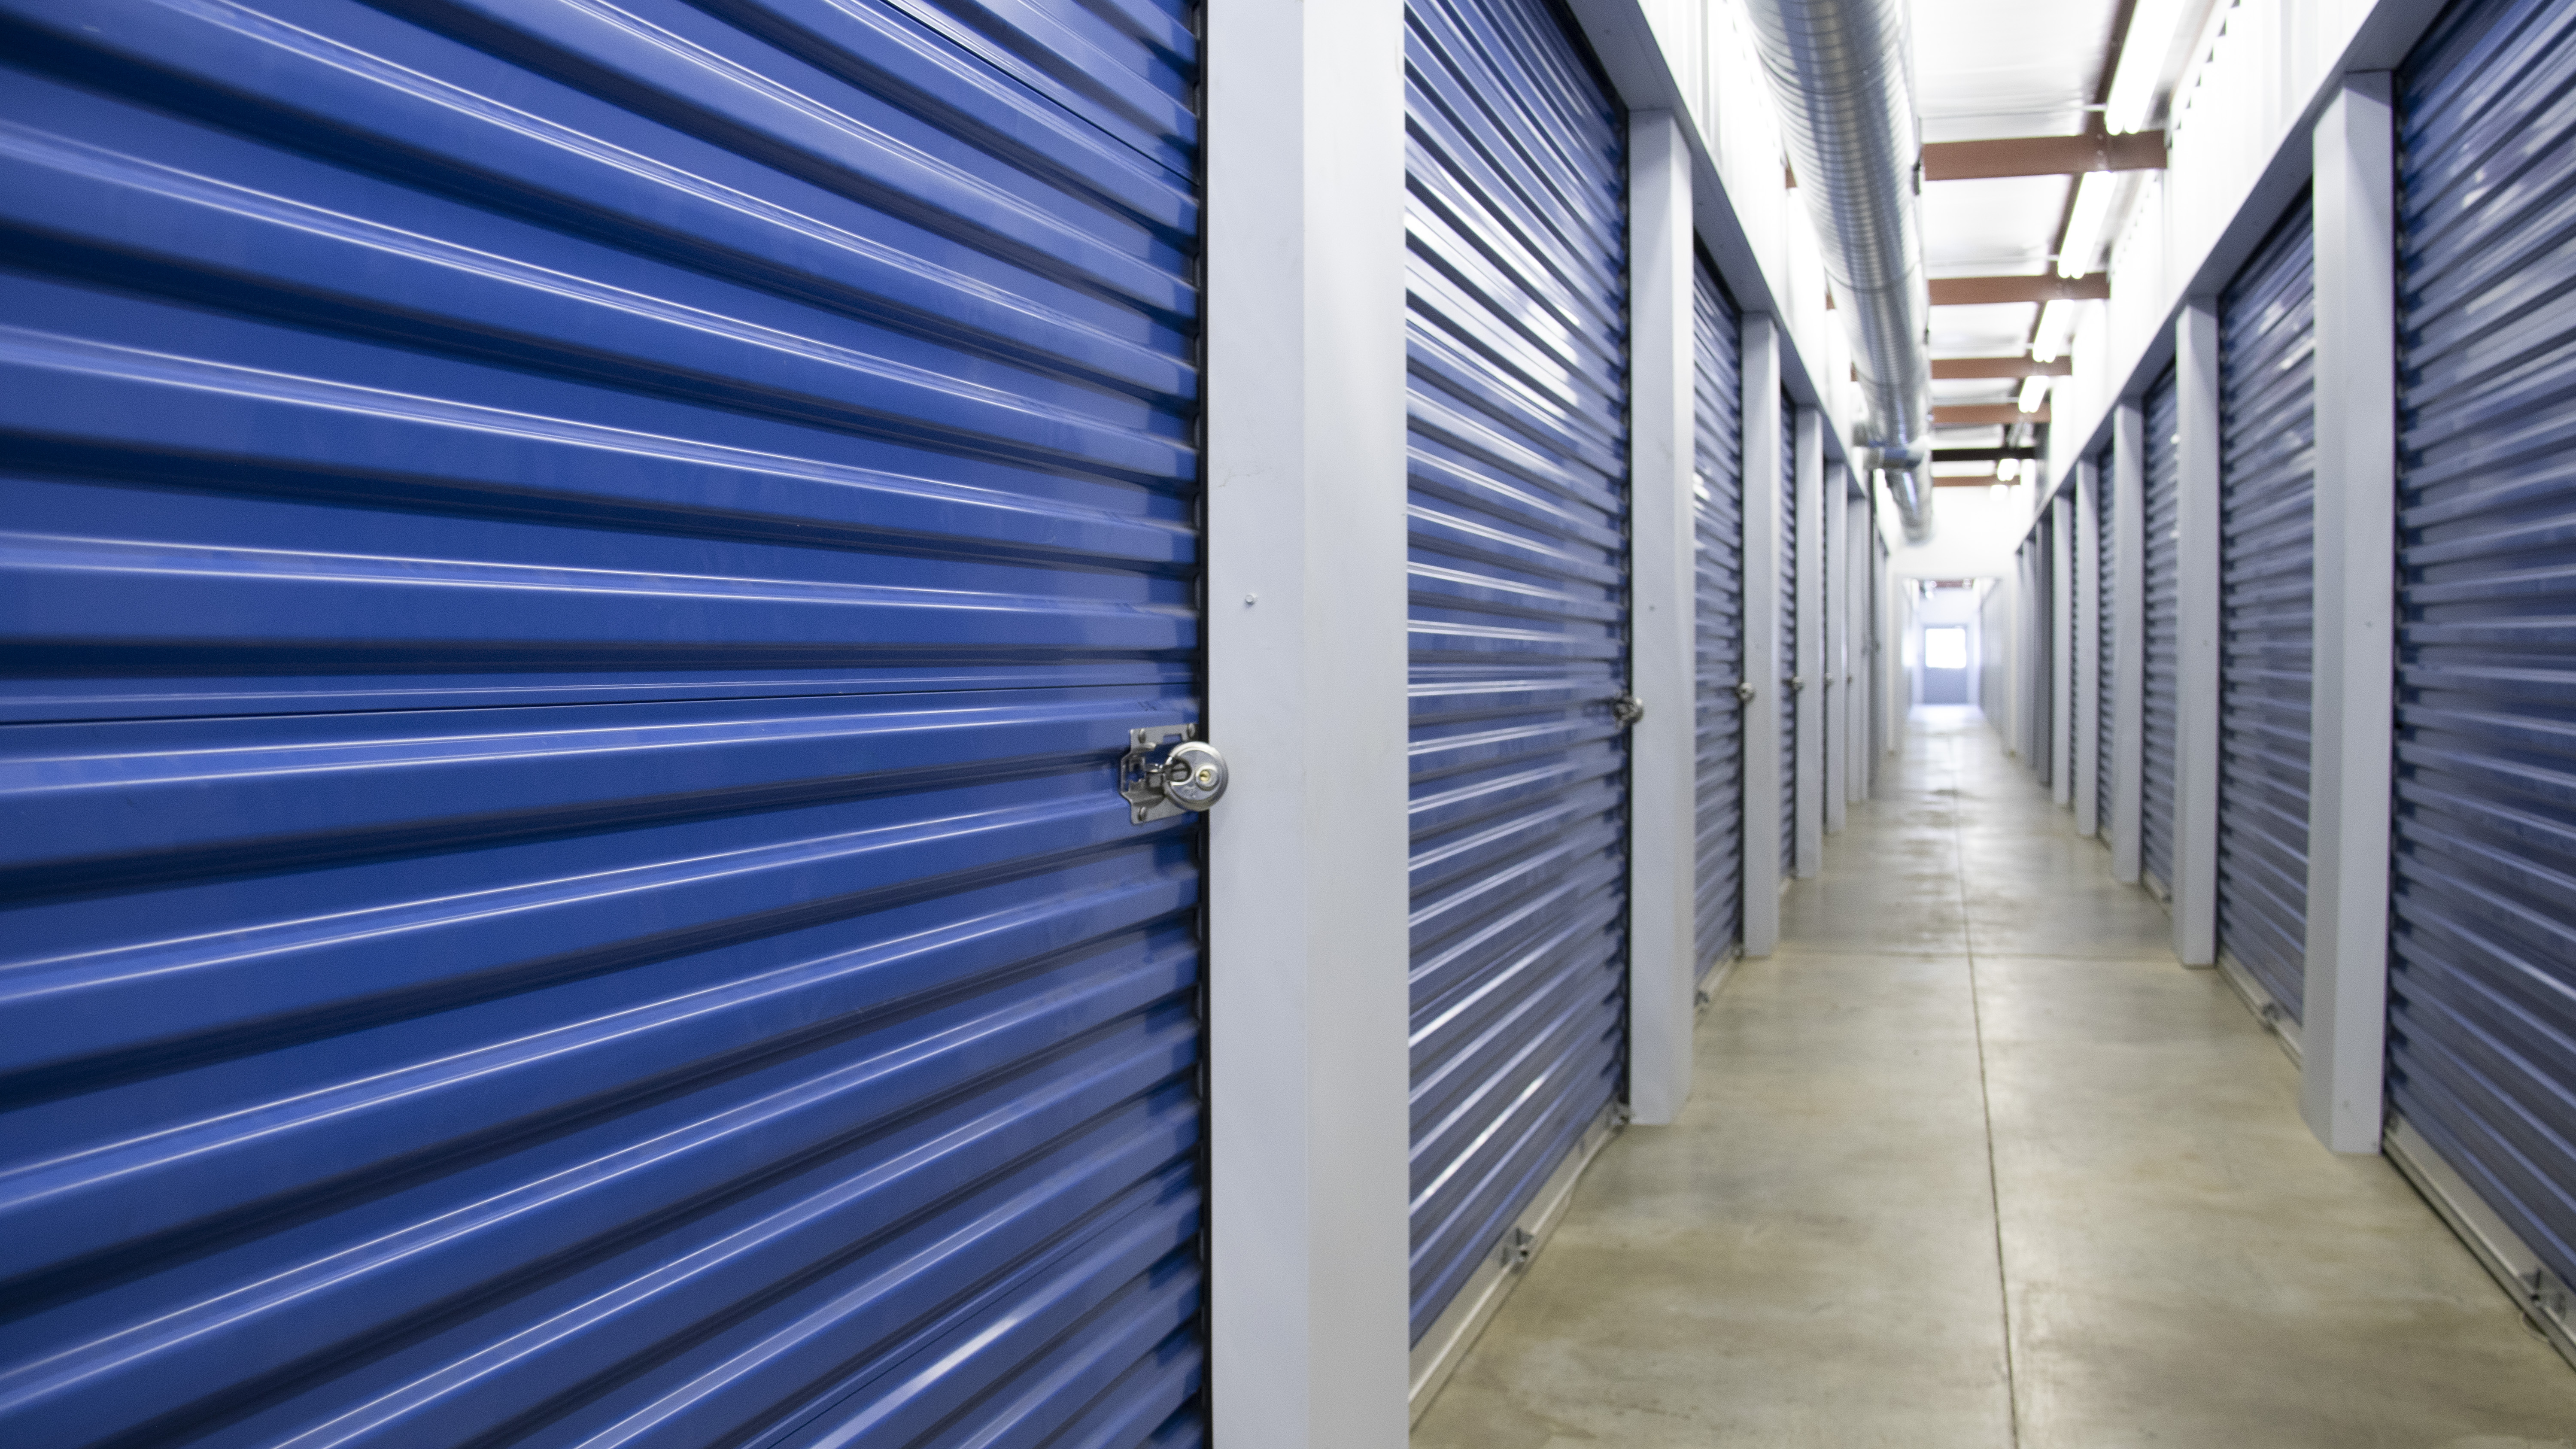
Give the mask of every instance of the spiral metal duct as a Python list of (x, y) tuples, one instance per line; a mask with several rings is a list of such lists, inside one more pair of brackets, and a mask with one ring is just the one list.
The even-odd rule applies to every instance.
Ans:
[(1917, 169), (1920, 145), (1903, 0), (1747, 0), (1768, 74), (1778, 98), (1797, 181), (1821, 240), (1823, 259), (1854, 342), (1855, 364), (1868, 406), (1859, 467), (1884, 470), (1908, 539), (1921, 543), (1932, 534), (1930, 478), (1930, 373), (1927, 336), (1929, 301), (1923, 266)]

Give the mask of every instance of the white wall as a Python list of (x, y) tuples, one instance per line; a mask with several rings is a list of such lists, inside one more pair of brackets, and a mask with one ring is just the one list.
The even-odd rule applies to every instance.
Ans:
[(1815, 232), (1802, 201), (1788, 186), (1782, 129), (1742, 0), (1640, 0), (1640, 7), (1670, 66), (1691, 122), (1708, 151), (1760, 267), (1780, 305), (1780, 321), (1789, 342), (1820, 389), (1829, 422), (1846, 435), (1862, 407), (1858, 388), (1850, 379), (1852, 353), (1838, 314), (1825, 308), (1827, 288)]

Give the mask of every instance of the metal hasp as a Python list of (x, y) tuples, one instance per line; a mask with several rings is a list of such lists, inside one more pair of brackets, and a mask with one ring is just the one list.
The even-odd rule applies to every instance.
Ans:
[(1854, 341), (1855, 367), (1868, 408), (1855, 469), (1884, 471), (1908, 540), (1921, 543), (1932, 535), (1928, 456), (1930, 433), (1929, 294), (1923, 268), (1920, 224), (1919, 127), (1911, 93), (1910, 40), (1900, 0), (1748, 0), (1766, 70), (1779, 101), (1796, 177), (1819, 236), (1822, 258)]
[(1734, 685), (1734, 693), (1739, 701), (1748, 703), (1754, 699), (1758, 691), (1755, 685), (1748, 681), (1740, 681)]
[(1194, 725), (1131, 728), (1131, 748), (1119, 761), (1119, 792), (1132, 806), (1132, 822), (1139, 825), (1181, 814), (1207, 811), (1224, 795), (1229, 781), (1229, 769), (1221, 753), (1212, 745), (1196, 740)]
[(1623, 729), (1631, 728), (1645, 717), (1646, 709), (1642, 701), (1632, 693), (1623, 692), (1611, 701), (1612, 714), (1617, 725)]

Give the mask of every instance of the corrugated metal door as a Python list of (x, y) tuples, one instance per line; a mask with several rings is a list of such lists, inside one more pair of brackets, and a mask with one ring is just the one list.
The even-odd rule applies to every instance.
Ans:
[(2024, 608), (2029, 646), (2025, 654), (2030, 682), (2028, 739), (2030, 746), (2030, 766), (2039, 785), (2052, 785), (2053, 756), (2049, 736), (2055, 722), (2051, 700), (2054, 690), (2054, 646), (2055, 608), (2054, 527), (2051, 513), (2044, 510), (2026, 548), (2031, 586)]
[(2070, 806), (2074, 796), (2075, 773), (2080, 756), (2078, 737), (2080, 717), (2081, 652), (2083, 647), (2083, 599), (2086, 590), (2092, 587), (2097, 560), (2084, 555), (2083, 530), (2075, 521), (2073, 492), (2070, 486), (2064, 518), (2069, 534), (2067, 542), (2068, 576), (2065, 594), (2067, 653), (2068, 662), (2064, 677), (2057, 684), (2061, 713), (2052, 742), (2053, 751), (2061, 741), (2065, 747), (2066, 791)]
[(2217, 947), (2254, 976), (2293, 1021), (2301, 1015), (2306, 901), (2314, 578), (2313, 244), (2309, 204), (2304, 196), (2221, 296), (2220, 650)]
[(1703, 978), (1740, 944), (1744, 855), (1744, 708), (1735, 688), (1744, 678), (1743, 487), (1741, 421), (1740, 314), (1704, 258), (1696, 268), (1695, 333), (1696, 847), (1696, 966)]
[(2144, 399), (2143, 692), (2141, 838), (2143, 871), (2157, 890), (2170, 894), (2177, 799), (2178, 704), (2178, 457), (2176, 384), (2170, 368), (2150, 388)]
[(1789, 681), (1797, 674), (1798, 606), (1798, 530), (1795, 401), (1784, 393), (1780, 403), (1782, 476), (1781, 549), (1778, 568), (1781, 629), (1778, 649), (1783, 677), (1778, 687), (1781, 762), (1780, 839), (1782, 880), (1795, 874), (1797, 765), (1796, 732), (1801, 691)]
[(1409, 0), (1408, 95), (1412, 775), (1412, 1332), (1418, 1341), (1619, 1089), (1624, 1050), (1625, 742), (1611, 705), (1625, 687), (1627, 444), (1623, 118), (1579, 43), (1546, 0)]
[(2564, 214), (2576, 173), (2576, 6), (2527, 1), (2462, 6), (2427, 37), (2400, 79), (2399, 682), (2390, 1044), (2393, 1103), (2563, 1282), (2576, 1282), (2576, 622), (2576, 478), (2566, 465), (2576, 433), (2576, 260)]
[[(2067, 794), (2072, 799), (2079, 670), (2081, 642), (2081, 598), (2090, 562), (2083, 555), (2081, 530), (2073, 526), (2071, 501), (2067, 515), (2066, 544), (2067, 575), (2064, 596), (2065, 618), (2060, 621), (2067, 641), (2067, 669), (2052, 685), (2056, 711), (2050, 743), (2053, 784), (2057, 749), (2061, 743), (2066, 747)], [(2059, 516), (2053, 507), (2050, 514), (2053, 529)]]
[(2096, 465), (2096, 530), (2098, 557), (2091, 584), (2095, 591), (2098, 638), (2096, 678), (2097, 788), (2097, 836), (2105, 841), (2113, 838), (2115, 808), (2115, 724), (2117, 622), (2113, 585), (2118, 556), (2115, 526), (2114, 461), (2112, 450), (2104, 449)]
[(14, 1444), (1194, 1444), (1199, 1428), (1198, 829), (1186, 818), (1137, 827), (1112, 780), (1129, 729), (1196, 717), (1195, 43), (1185, 8), (677, 3), (234, 4), (16, 0), (6, 10), (0, 425), (8, 435), (0, 791), (5, 1012), (0, 1099), (0, 1438)]

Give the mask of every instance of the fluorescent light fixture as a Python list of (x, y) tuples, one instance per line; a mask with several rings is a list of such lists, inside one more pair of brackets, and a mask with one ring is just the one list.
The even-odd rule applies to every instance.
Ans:
[(2093, 260), (2100, 249), (2117, 179), (2111, 172), (2087, 172), (2080, 178), (2056, 263), (2058, 274), (2066, 278), (2083, 278), (2093, 269)]
[(2049, 379), (2041, 376), (2032, 376), (2024, 379), (2018, 400), (2019, 411), (2026, 414), (2035, 413), (2046, 403), (2049, 393)]
[(2000, 480), (2008, 483), (2017, 481), (2021, 465), (2018, 459), (2007, 457), (1996, 461), (1995, 476)]
[(2075, 317), (2074, 304), (2059, 298), (2044, 304), (2031, 348), (2033, 360), (2043, 363), (2054, 362), (2064, 353), (2068, 345)]
[(2137, 0), (2123, 43), (2104, 111), (2105, 127), (2115, 135), (2145, 130), (2154, 110), (2166, 60), (2176, 40), (2176, 31), (2187, 19), (2188, 0)]

